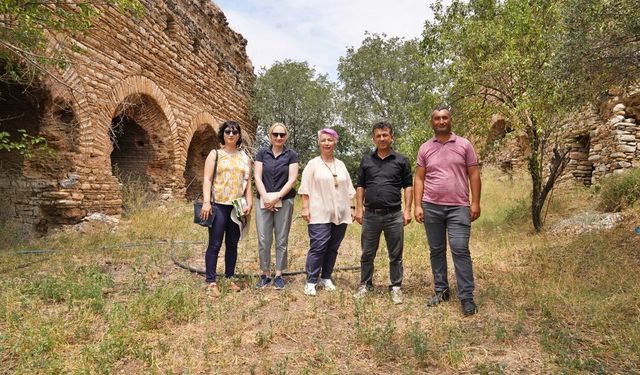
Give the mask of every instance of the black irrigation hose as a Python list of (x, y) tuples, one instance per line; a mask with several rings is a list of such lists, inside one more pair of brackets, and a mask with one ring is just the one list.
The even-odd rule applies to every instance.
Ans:
[[(117, 246), (113, 246), (109, 247), (103, 246), (98, 249), (102, 250), (124, 249), (149, 245), (164, 245), (187, 244), (204, 244), (206, 241), (171, 241), (162, 240), (158, 241), (133, 243), (127, 243)], [(194, 267), (185, 263), (180, 262), (172, 251), (170, 256), (174, 264), (193, 273), (203, 275), (205, 274), (205, 270)], [(18, 251), (15, 253), (22, 255), (31, 254), (35, 255), (53, 253), (60, 250), (55, 249), (36, 249), (32, 250), (26, 250)], [(348, 267), (340, 267), (334, 268), (334, 271), (353, 271), (360, 270), (360, 266), (350, 266)], [(302, 270), (296, 271), (287, 271), (283, 272), (283, 276), (291, 276), (303, 274), (306, 274), (306, 271)], [(46, 258), (39, 261), (28, 263), (14, 267), (13, 270), (21, 268), (25, 268), (33, 264), (47, 260), (50, 258)], [(234, 276), (242, 278), (260, 277), (260, 274), (237, 274)], [(10, 269), (8, 269), (0, 271), (1, 274)]]
[[(174, 264), (193, 273), (196, 273), (201, 275), (205, 275), (205, 270), (198, 268), (192, 266), (181, 262), (177, 259), (174, 253), (172, 253), (171, 258)], [(334, 271), (353, 271), (360, 270), (360, 266), (350, 266), (348, 267), (338, 267), (334, 268)], [(281, 274), (284, 276), (291, 276), (295, 275), (306, 274), (306, 271), (302, 270), (297, 271), (285, 271)], [(241, 278), (251, 278), (249, 277), (259, 278), (262, 274), (236, 274), (233, 276)]]

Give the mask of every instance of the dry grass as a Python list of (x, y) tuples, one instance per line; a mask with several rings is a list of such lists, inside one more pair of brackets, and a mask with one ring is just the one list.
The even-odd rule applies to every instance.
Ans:
[[(484, 171), (483, 217), (473, 227), (472, 248), (480, 313), (464, 319), (455, 300), (428, 310), (423, 303), (432, 290), (428, 253), (423, 227), (414, 223), (406, 228), (404, 304), (393, 306), (387, 293), (388, 268), (383, 245), (376, 261), (376, 292), (359, 302), (350, 297), (358, 286), (359, 272), (337, 272), (334, 277), (339, 290), (333, 294), (320, 290), (316, 299), (302, 295), (304, 275), (289, 277), (286, 291), (252, 290), (253, 278), (243, 280), (245, 287), (240, 293), (231, 293), (223, 286), (223, 296), (214, 300), (205, 295), (203, 278), (175, 266), (168, 256), (172, 253), (194, 266), (203, 267), (204, 244), (195, 242), (206, 240), (206, 231), (190, 223), (190, 206), (173, 203), (160, 208), (138, 210), (113, 233), (101, 230), (91, 235), (62, 233), (29, 243), (17, 244), (0, 254), (0, 373), (128, 373), (371, 374), (468, 373), (481, 374), (526, 373), (635, 373), (640, 363), (640, 273), (640, 236), (632, 234), (640, 216), (636, 209), (618, 229), (580, 237), (536, 235), (531, 232), (526, 199), (529, 184), (523, 174), (511, 180), (490, 169)], [(571, 215), (572, 210), (589, 208), (593, 196), (586, 190), (556, 191), (547, 218), (549, 223)], [(290, 270), (303, 268), (308, 242), (304, 221), (295, 220), (290, 242)], [(252, 274), (259, 272), (255, 235), (254, 229), (241, 244), (237, 272)], [(338, 259), (338, 266), (359, 265), (359, 225), (350, 225)], [(58, 250), (39, 254), (16, 254), (25, 249)], [(157, 243), (161, 240), (186, 242), (180, 243)]]

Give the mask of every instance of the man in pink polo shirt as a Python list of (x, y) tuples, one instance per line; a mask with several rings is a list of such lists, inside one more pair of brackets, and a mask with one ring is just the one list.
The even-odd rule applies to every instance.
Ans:
[[(464, 316), (474, 315), (478, 310), (473, 299), (474, 283), (472, 263), (469, 248), (471, 222), (480, 217), (481, 180), (476, 153), (468, 140), (451, 132), (451, 120), (450, 111), (446, 108), (437, 108), (432, 112), (431, 121), (435, 136), (423, 144), (418, 151), (414, 187), (415, 218), (417, 222), (424, 224), (430, 249), (431, 266), (434, 279), (435, 293), (427, 302), (427, 306), (432, 307), (450, 299), (450, 292), (447, 275), (446, 244), (447, 234), (451, 250), (457, 283), (457, 293), (462, 305)], [(469, 185), (471, 189), (471, 204), (469, 198)]]

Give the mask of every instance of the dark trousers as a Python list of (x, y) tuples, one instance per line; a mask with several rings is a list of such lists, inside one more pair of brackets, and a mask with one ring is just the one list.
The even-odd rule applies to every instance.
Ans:
[(212, 227), (208, 228), (209, 238), (208, 246), (205, 255), (206, 279), (206, 283), (212, 283), (216, 281), (216, 270), (219, 253), (223, 239), (225, 240), (225, 277), (228, 278), (234, 276), (237, 259), (237, 247), (240, 236), (240, 231), (238, 225), (232, 221), (230, 216), (232, 213), (233, 205), (224, 205), (216, 203), (217, 212)]
[(469, 206), (445, 206), (422, 202), (422, 207), (424, 211), (424, 224), (430, 249), (431, 266), (434, 279), (435, 291), (441, 292), (449, 288), (447, 275), (446, 242), (447, 236), (450, 244), (457, 283), (459, 300), (473, 298), (474, 282), (472, 263), (469, 248), (470, 230), (471, 226)]
[(310, 240), (310, 248), (307, 256), (306, 263), (307, 283), (318, 283), (318, 277), (325, 279), (330, 279), (335, 265), (338, 253), (338, 249), (346, 233), (347, 224), (336, 225), (332, 223), (321, 224), (308, 224), (308, 232)]
[(390, 266), (389, 268), (390, 282), (390, 286), (401, 286), (403, 278), (403, 262), (404, 220), (402, 211), (384, 214), (376, 214), (365, 210), (362, 223), (361, 244), (362, 251), (361, 260), (361, 284), (369, 287), (373, 287), (374, 262), (379, 245), (381, 234), (383, 231), (387, 247)]

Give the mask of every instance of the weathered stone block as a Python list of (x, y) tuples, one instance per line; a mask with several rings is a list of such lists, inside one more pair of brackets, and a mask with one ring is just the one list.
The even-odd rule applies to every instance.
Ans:
[(636, 149), (636, 146), (620, 145), (619, 144), (616, 148), (617, 151), (624, 152), (628, 152), (635, 153)]

